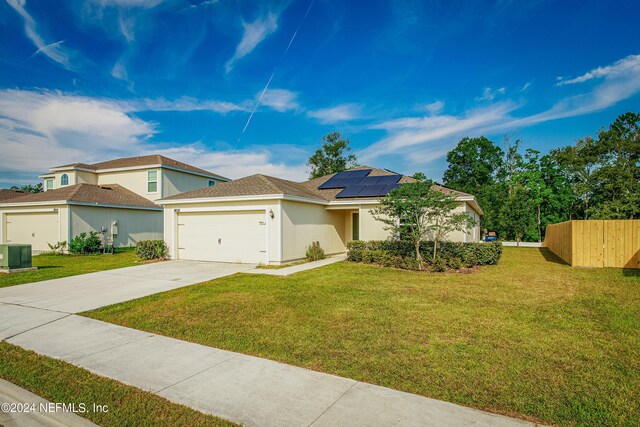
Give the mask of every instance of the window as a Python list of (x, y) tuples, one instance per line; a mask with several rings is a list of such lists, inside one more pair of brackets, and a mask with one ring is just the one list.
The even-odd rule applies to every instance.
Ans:
[(359, 235), (359, 213), (353, 213), (352, 216), (352, 240), (359, 240), (360, 236)]
[(53, 188), (53, 179), (46, 179), (45, 182), (45, 189), (48, 190), (52, 190)]
[(209, 188), (211, 186), (212, 186), (216, 185), (216, 181), (212, 180), (209, 180), (208, 183)]
[(155, 171), (148, 171), (147, 182), (147, 192), (150, 193), (157, 193), (158, 191), (158, 182), (157, 178), (158, 174), (157, 171), (153, 170)]
[(61, 187), (62, 186), (68, 186), (69, 184), (69, 178), (67, 174), (62, 174), (60, 180)]

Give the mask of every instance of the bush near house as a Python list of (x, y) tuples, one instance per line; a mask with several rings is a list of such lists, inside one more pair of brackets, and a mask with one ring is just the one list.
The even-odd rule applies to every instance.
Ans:
[[(433, 256), (433, 242), (423, 241), (420, 247), (420, 251), (423, 258), (428, 264), (430, 271), (439, 272), (450, 269), (470, 268), (479, 265), (496, 265), (500, 259), (502, 252), (502, 246), (497, 243), (477, 243), (443, 242), (439, 243), (438, 256), (434, 261)], [(388, 240), (390, 241), (352, 241), (347, 244), (348, 252), (348, 260), (356, 262), (363, 262), (404, 269), (418, 270), (419, 266), (414, 253), (415, 249), (412, 242)]]
[(87, 236), (87, 233), (83, 232), (73, 238), (68, 244), (69, 252), (73, 254), (91, 254), (100, 252), (102, 247), (102, 242), (100, 238), (97, 233), (92, 231)]
[(316, 242), (312, 242), (310, 246), (308, 246), (306, 252), (306, 256), (307, 260), (311, 261), (315, 261), (320, 260), (325, 258), (325, 253), (323, 249), (321, 248), (320, 244), (317, 240)]
[(163, 240), (144, 240), (140, 241), (136, 244), (135, 253), (138, 257), (144, 260), (161, 259), (165, 259), (168, 254), (168, 248)]

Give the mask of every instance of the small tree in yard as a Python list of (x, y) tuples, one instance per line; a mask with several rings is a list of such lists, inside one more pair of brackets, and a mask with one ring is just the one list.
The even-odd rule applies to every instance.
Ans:
[(386, 229), (392, 231), (399, 239), (411, 241), (414, 245), (416, 258), (420, 269), (424, 268), (423, 260), (420, 251), (420, 243), (427, 238), (432, 238), (434, 243), (433, 260), (437, 258), (438, 243), (444, 239), (449, 232), (456, 231), (464, 231), (468, 227), (473, 226), (477, 223), (465, 212), (455, 212), (458, 204), (454, 197), (432, 188), (432, 182), (427, 180), (419, 180), (414, 183), (404, 184), (390, 192), (386, 197), (380, 200), (381, 206), (373, 212), (376, 219), (387, 224)]

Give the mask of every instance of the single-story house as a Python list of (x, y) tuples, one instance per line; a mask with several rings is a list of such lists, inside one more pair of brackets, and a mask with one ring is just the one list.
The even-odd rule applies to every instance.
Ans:
[[(344, 253), (350, 240), (382, 240), (390, 236), (383, 223), (375, 219), (371, 211), (379, 205), (379, 199), (396, 186), (415, 181), (411, 178), (389, 171), (364, 166), (355, 169), (357, 177), (344, 172), (330, 175), (300, 183), (258, 174), (214, 186), (170, 196), (158, 201), (164, 208), (164, 235), (172, 258), (180, 259), (229, 262), (279, 264), (304, 258), (307, 246), (317, 240), (327, 254)], [(454, 195), (459, 203), (459, 208), (478, 221), (483, 213), (474, 196), (436, 185), (438, 190)], [(468, 242), (480, 240), (479, 220), (477, 225), (463, 232), (451, 233), (449, 240)]]
[(112, 241), (115, 247), (134, 246), (139, 240), (154, 239), (163, 239), (163, 219), (162, 208), (155, 200), (180, 193), (229, 181), (224, 177), (160, 155), (116, 159), (95, 164), (77, 163), (51, 168), (49, 173), (41, 176), (44, 181), (44, 192), (36, 193), (8, 194), (9, 190), (0, 192), (0, 243), (29, 243), (36, 252), (49, 250), (49, 245), (64, 241), (68, 242), (80, 233), (94, 231), (100, 233), (103, 239)]

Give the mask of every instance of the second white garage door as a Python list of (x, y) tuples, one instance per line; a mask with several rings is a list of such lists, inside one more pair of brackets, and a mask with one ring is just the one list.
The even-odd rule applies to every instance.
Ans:
[(60, 240), (58, 218), (58, 212), (53, 212), (15, 213), (6, 213), (6, 243), (31, 244), (34, 251), (49, 251), (48, 243), (54, 244)]
[(178, 259), (189, 260), (250, 263), (266, 263), (266, 227), (264, 211), (235, 211), (233, 212), (180, 212), (177, 218), (178, 222), (177, 233)]

